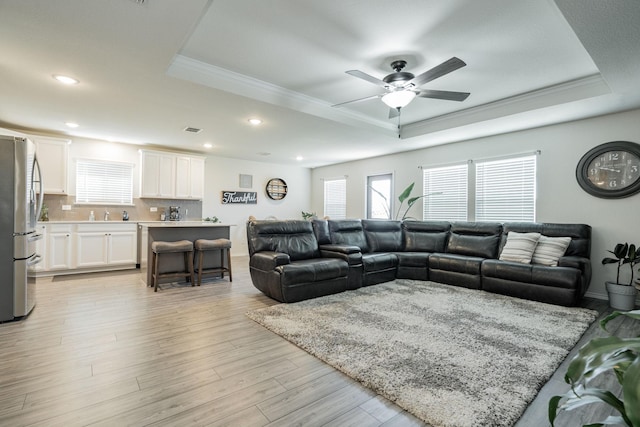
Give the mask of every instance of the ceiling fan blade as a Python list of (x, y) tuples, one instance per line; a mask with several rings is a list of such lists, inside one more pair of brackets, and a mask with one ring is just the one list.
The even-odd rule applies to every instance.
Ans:
[(347, 104), (355, 103), (373, 99), (380, 98), (384, 95), (374, 95), (372, 96), (366, 97), (354, 100), (348, 101), (341, 103), (332, 105), (332, 107), (340, 107)]
[(389, 113), (389, 119), (392, 119), (399, 116), (400, 114), (400, 113), (399, 109), (395, 108), (390, 108)]
[(412, 84), (417, 87), (418, 87), (428, 82), (445, 75), (460, 68), (465, 66), (467, 64), (460, 59), (456, 57), (452, 57), (452, 58), (429, 70), (415, 77), (404, 85), (406, 87)]
[(345, 72), (350, 75), (367, 81), (376, 85), (380, 86), (384, 88), (389, 88), (390, 86), (389, 84), (377, 78), (358, 70), (350, 70)]
[(453, 101), (462, 101), (466, 100), (470, 93), (466, 92), (442, 91), (436, 90), (421, 90), (417, 96), (426, 98), (430, 98), (446, 100)]

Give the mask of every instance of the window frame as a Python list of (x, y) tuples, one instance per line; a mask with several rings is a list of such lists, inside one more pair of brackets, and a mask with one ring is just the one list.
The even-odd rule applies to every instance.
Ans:
[[(393, 190), (394, 178), (393, 173), (379, 173), (381, 174), (369, 175), (366, 178), (366, 207), (365, 218), (370, 219), (392, 219), (394, 206), (393, 207), (394, 194)], [(386, 210), (387, 215), (386, 217), (378, 216), (374, 217), (372, 214), (373, 205), (372, 200), (375, 198), (381, 198), (383, 205), (384, 203), (383, 209)], [(384, 195), (374, 189), (373, 182), (380, 182), (383, 181), (388, 181), (389, 189), (387, 200)]]

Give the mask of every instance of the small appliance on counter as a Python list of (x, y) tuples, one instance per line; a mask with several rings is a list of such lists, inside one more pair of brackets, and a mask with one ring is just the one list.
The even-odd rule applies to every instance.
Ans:
[(125, 211), (127, 210), (123, 211), (122, 220), (124, 221), (128, 221), (129, 219), (129, 215), (127, 211)]
[(181, 216), (179, 211), (180, 207), (178, 206), (170, 206), (169, 209), (169, 220), (172, 221), (179, 221), (181, 220)]

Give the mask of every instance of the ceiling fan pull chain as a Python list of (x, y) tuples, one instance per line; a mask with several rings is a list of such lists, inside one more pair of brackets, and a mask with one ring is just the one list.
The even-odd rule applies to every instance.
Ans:
[(401, 119), (400, 121), (401, 115), (401, 108), (399, 107), (397, 108), (398, 112), (398, 126), (397, 124), (398, 130), (398, 137), (400, 140), (401, 136)]

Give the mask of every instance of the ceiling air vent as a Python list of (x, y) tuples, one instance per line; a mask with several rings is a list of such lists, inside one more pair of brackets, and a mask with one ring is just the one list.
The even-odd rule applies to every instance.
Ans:
[(190, 127), (186, 127), (183, 130), (186, 132), (195, 133), (199, 133), (203, 130), (200, 128)]

